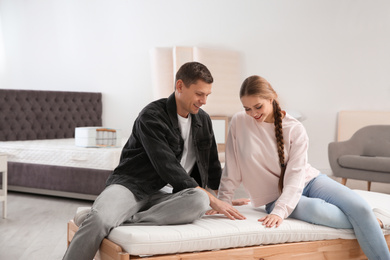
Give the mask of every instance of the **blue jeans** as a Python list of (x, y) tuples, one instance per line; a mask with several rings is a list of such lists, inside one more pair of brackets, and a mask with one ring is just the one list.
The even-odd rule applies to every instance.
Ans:
[[(358, 241), (363, 251), (370, 260), (377, 260), (381, 259), (390, 260), (390, 254), (383, 234), (376, 218), (371, 208), (365, 200), (356, 193), (347, 187), (335, 181), (324, 174), (321, 174), (309, 182), (304, 189), (302, 196), (295, 209), (291, 214), (290, 217), (314, 224), (322, 225), (335, 228), (344, 229), (349, 229), (353, 228)], [(267, 212), (270, 213), (274, 207), (275, 201), (266, 205)]]

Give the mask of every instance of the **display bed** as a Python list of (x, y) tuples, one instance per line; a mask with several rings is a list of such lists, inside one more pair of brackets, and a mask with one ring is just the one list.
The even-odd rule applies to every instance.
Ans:
[(12, 169), (13, 174), (9, 177), (10, 190), (61, 196), (89, 199), (93, 200), (105, 187), (105, 182), (108, 176), (118, 164), (122, 147), (90, 148), (79, 147), (75, 146), (75, 139), (70, 138), (66, 139), (34, 140), (0, 142), (0, 152), (8, 154), (9, 167)]
[(0, 142), (0, 152), (4, 152), (8, 154), (8, 160), (17, 163), (26, 163), (47, 165), (82, 168), (91, 168), (101, 170), (107, 170), (111, 171), (118, 165), (122, 147), (111, 147), (97, 148), (90, 147), (88, 148), (75, 146), (75, 139), (70, 138), (68, 139), (33, 140), (23, 141), (16, 141)]
[[(257, 221), (260, 217), (266, 215), (264, 207), (256, 209), (248, 205), (237, 207), (247, 218), (246, 220), (229, 220), (219, 215), (211, 216), (205, 216), (192, 224), (184, 225), (156, 226), (120, 226), (112, 230), (107, 238), (101, 245), (97, 258), (105, 259), (136, 259), (148, 256), (149, 260), (162, 259), (243, 259), (365, 259), (352, 230), (344, 229), (335, 229), (307, 223), (302, 221), (287, 218), (279, 228), (266, 228)], [(390, 195), (364, 191), (356, 191), (374, 207), (378, 207), (390, 211)], [(68, 244), (78, 228), (72, 220), (68, 224)], [(390, 232), (384, 231), (388, 245), (390, 245)]]
[[(109, 148), (100, 148), (99, 152), (86, 148), (77, 149), (72, 140), (72, 151), (68, 151), (62, 144), (65, 139), (74, 139), (75, 127), (102, 126), (102, 93), (23, 90), (0, 89), (0, 151), (8, 154), (8, 189), (11, 190), (61, 196), (86, 199), (94, 199), (104, 188), (107, 177), (112, 173), (113, 167), (119, 160), (119, 156), (114, 154), (115, 159), (105, 160), (108, 164), (104, 167), (96, 166), (91, 155), (92, 151), (98, 155), (106, 149), (110, 149), (109, 153), (117, 153)], [(40, 148), (34, 140), (52, 140), (52, 147)]]

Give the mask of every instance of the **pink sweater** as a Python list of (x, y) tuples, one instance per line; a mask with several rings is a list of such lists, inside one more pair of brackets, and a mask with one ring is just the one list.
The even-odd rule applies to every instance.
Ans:
[(308, 139), (305, 129), (301, 123), (294, 118), (287, 114), (282, 121), (284, 142), (285, 160), (287, 164), (285, 175), (283, 191), (281, 195), (278, 190), (278, 183), (281, 170), (277, 152), (274, 124), (265, 122), (259, 123), (243, 111), (234, 115), (231, 122), (226, 147), (226, 152), (225, 165), (222, 176), (218, 194), (218, 198), (224, 201), (231, 203), (236, 188), (242, 183), (246, 191), (250, 196), (252, 204), (256, 207), (262, 206), (275, 200), (277, 201), (271, 214), (277, 215), (283, 218), (287, 218), (295, 208), (302, 194), (303, 189), (307, 183), (319, 174), (319, 171), (312, 167), (307, 161)]

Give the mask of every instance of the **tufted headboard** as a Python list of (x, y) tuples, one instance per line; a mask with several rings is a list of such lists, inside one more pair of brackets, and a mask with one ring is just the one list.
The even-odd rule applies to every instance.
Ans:
[(0, 89), (0, 141), (24, 140), (47, 139), (74, 138), (75, 127), (86, 126), (102, 126), (102, 93), (74, 92), (52, 91), (28, 90), (22, 90)]

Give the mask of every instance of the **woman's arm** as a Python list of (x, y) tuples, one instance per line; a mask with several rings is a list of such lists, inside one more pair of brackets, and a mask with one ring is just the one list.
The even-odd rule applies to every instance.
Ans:
[(242, 179), (241, 178), (241, 172), (238, 166), (237, 159), (237, 153), (236, 124), (236, 117), (233, 117), (231, 123), (228, 134), (225, 152), (225, 166), (223, 170), (220, 184), (218, 194), (218, 198), (228, 203), (232, 204), (234, 193), (237, 188), (241, 183)]
[(271, 214), (276, 215), (283, 219), (289, 216), (295, 208), (302, 194), (305, 183), (306, 175), (307, 158), (308, 144), (308, 137), (302, 124), (297, 124), (290, 132), (291, 137), (289, 138), (290, 142), (290, 148), (288, 152), (289, 155), (284, 180), (284, 185), (282, 193), (276, 202)]

